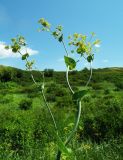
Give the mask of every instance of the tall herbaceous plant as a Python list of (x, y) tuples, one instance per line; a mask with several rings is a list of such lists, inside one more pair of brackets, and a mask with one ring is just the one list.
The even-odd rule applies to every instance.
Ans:
[[(68, 44), (70, 48), (70, 53), (67, 49), (64, 39), (64, 35), (62, 31), (63, 30), (61, 25), (59, 25), (54, 28), (52, 28), (50, 23), (43, 18), (40, 18), (38, 22), (40, 26), (39, 31), (46, 31), (50, 33), (52, 37), (53, 37), (63, 46), (65, 53), (64, 57), (64, 61), (66, 65), (66, 80), (67, 84), (72, 96), (72, 101), (73, 99), (75, 106), (76, 104), (77, 111), (77, 115), (75, 112), (75, 119), (74, 126), (71, 132), (68, 136), (64, 142), (61, 137), (60, 138), (58, 128), (53, 114), (48, 103), (47, 102), (44, 92), (45, 86), (44, 75), (43, 71), (38, 73), (41, 74), (42, 78), (42, 82), (40, 84), (36, 82), (35, 78), (31, 72), (30, 72), (32, 80), (39, 89), (40, 87), (41, 94), (43, 98), (45, 104), (49, 112), (54, 126), (54, 130), (53, 134), (55, 134), (57, 141), (58, 150), (54, 159), (58, 160), (62, 159), (61, 158), (62, 153), (66, 154), (69, 157), (74, 157), (74, 155), (71, 149), (67, 147), (70, 142), (74, 136), (77, 130), (80, 119), (81, 113), (81, 109), (82, 107), (81, 102), (83, 98), (89, 91), (89, 90), (88, 86), (92, 76), (92, 61), (94, 61), (94, 54), (96, 51), (96, 47), (100, 45), (100, 40), (96, 39), (95, 38), (95, 33), (92, 32), (90, 36), (88, 38), (86, 35), (75, 33), (72, 35), (68, 36)], [(81, 62), (83, 58), (90, 64), (90, 75), (88, 80), (86, 84), (83, 88), (82, 90), (75, 92), (72, 88), (69, 81), (69, 71), (76, 69), (77, 64)], [(22, 36), (17, 36), (16, 38), (12, 38), (11, 40), (11, 44), (7, 46), (4, 47), (7, 49), (11, 49), (13, 53), (13, 54), (18, 53), (21, 55), (21, 59), (25, 61), (27, 70), (30, 71), (33, 69), (34, 64), (34, 60), (30, 61), (29, 58), (29, 54), (27, 51), (27, 44), (24, 37)], [(25, 48), (25, 52), (24, 54), (20, 51)], [(74, 54), (75, 56), (72, 55)], [(74, 57), (76, 58), (71, 58)]]

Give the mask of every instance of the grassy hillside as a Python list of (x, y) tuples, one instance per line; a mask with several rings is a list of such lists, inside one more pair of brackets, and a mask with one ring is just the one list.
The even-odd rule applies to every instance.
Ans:
[[(30, 159), (38, 160), (42, 159), (47, 160), (53, 160), (57, 151), (56, 138), (54, 134), (52, 122), (46, 107), (45, 106), (40, 92), (40, 88), (37, 88), (33, 83), (31, 79), (30, 72), (10, 67), (0, 66), (0, 138), (0, 160), (32, 160)], [(65, 160), (75, 159), (80, 160), (123, 160), (123, 151), (122, 153), (123, 145), (123, 68), (106, 68), (102, 69), (94, 69), (92, 80), (89, 87), (91, 92), (82, 99), (82, 112), (81, 119), (78, 130), (75, 137), (68, 147), (72, 148), (74, 157), (75, 158), (69, 157), (63, 154), (62, 159)], [(56, 72), (52, 70), (45, 70), (45, 92), (47, 100), (54, 114), (58, 126), (59, 132), (63, 140), (68, 136), (73, 126), (74, 121), (74, 117), (76, 110), (76, 106), (73, 102), (66, 83), (65, 76), (65, 72)], [(89, 74), (89, 70), (85, 69), (83, 70), (70, 72), (70, 81), (74, 90), (80, 90), (86, 83)], [(32, 71), (32, 73), (35, 77), (36, 81), (41, 82), (42, 78), (38, 71)]]

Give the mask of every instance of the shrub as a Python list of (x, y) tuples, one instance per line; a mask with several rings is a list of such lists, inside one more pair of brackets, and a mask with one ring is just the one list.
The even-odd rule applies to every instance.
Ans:
[(32, 108), (32, 100), (30, 99), (23, 99), (19, 104), (19, 108), (22, 110), (28, 110)]
[(105, 95), (110, 94), (110, 88), (109, 90), (108, 88), (104, 90), (104, 93)]
[[(87, 138), (85, 139), (90, 139), (95, 142), (98, 143), (102, 142), (103, 141), (108, 141), (112, 139), (113, 138), (120, 137), (123, 133), (123, 124), (122, 107), (122, 103), (118, 100), (120, 99), (106, 99), (104, 102), (103, 98), (99, 100), (98, 103), (96, 102), (97, 107), (96, 106), (92, 109), (94, 110), (88, 110), (88, 112), (83, 118), (83, 130), (79, 132), (80, 138), (82, 139)], [(97, 108), (98, 107), (98, 110)]]
[[(51, 83), (48, 87), (46, 91), (47, 95), (49, 94), (50, 96), (52, 93), (53, 97), (62, 97), (67, 95), (67, 92), (65, 88), (61, 88), (60, 86), (53, 83)], [(49, 97), (49, 96), (48, 95), (48, 97)]]
[(73, 102), (71, 98), (69, 97), (65, 98), (67, 97), (63, 97), (61, 100), (61, 98), (57, 98), (56, 106), (60, 108), (66, 107), (70, 107), (73, 106)]
[(122, 90), (123, 88), (123, 82), (121, 81), (117, 81), (115, 84), (115, 86), (118, 88), (116, 89)]
[(45, 77), (53, 77), (54, 71), (53, 69), (45, 69), (44, 72)]
[(11, 95), (7, 94), (4, 96), (1, 94), (0, 95), (0, 103), (6, 104), (12, 102), (13, 100), (13, 95), (9, 94)]
[(55, 96), (52, 94), (47, 94), (46, 97), (47, 101), (50, 102), (55, 102), (56, 100), (56, 96)]
[(102, 89), (101, 85), (98, 83), (91, 83), (91, 85), (94, 90), (98, 90)]

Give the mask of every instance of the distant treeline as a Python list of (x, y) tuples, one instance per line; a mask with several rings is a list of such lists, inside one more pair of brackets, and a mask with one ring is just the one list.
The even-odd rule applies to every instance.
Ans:
[[(94, 89), (98, 89), (99, 85), (97, 84), (100, 83), (104, 81), (110, 82), (115, 84), (115, 86), (121, 89), (123, 89), (123, 68), (120, 68), (116, 67), (118, 68), (105, 68), (93, 69), (93, 74), (92, 79), (90, 84)], [(1, 65), (0, 68), (0, 81), (2, 82), (6, 82), (11, 81), (16, 82), (21, 84), (32, 83), (32, 78), (31, 80), (30, 72), (28, 71), (23, 70), (11, 67), (6, 67)], [(79, 85), (77, 86), (85, 85), (86, 82), (89, 77), (89, 73), (90, 71), (86, 68), (82, 69), (84, 70), (78, 71), (72, 71), (68, 74), (70, 74), (70, 81), (73, 86)], [(52, 80), (57, 83), (60, 84), (66, 85), (65, 72), (66, 71), (55, 71), (52, 69), (45, 69), (44, 71), (45, 77), (45, 81), (50, 81)], [(43, 81), (42, 80), (42, 76), (40, 72), (38, 71), (33, 70), (32, 73), (34, 76), (37, 82)]]

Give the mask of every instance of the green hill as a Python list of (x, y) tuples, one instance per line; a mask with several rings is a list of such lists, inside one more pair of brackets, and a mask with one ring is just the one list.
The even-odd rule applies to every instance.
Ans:
[[(46, 106), (41, 95), (40, 88), (33, 84), (29, 71), (27, 71), (11, 67), (0, 66), (0, 160), (10, 159), (11, 160), (34, 159), (39, 160), (43, 155), (43, 159), (50, 160), (54, 159), (57, 148), (57, 140), (55, 135), (52, 121)], [(123, 159), (122, 149), (123, 147), (123, 79), (123, 68), (112, 67), (114, 68), (105, 68), (93, 69), (93, 76), (89, 86), (90, 91), (82, 100), (82, 112), (78, 130), (72, 142), (68, 147), (73, 150), (77, 160), (85, 160), (94, 159), (99, 160), (104, 159), (106, 160)], [(44, 71), (45, 75), (45, 93), (47, 101), (55, 117), (58, 127), (60, 135), (64, 141), (68, 136), (74, 124), (76, 109), (77, 106), (73, 100), (68, 88), (65, 77), (65, 72), (57, 72), (51, 69), (47, 69)], [(81, 71), (73, 71), (69, 73), (70, 81), (72, 87), (74, 91), (82, 90), (80, 89), (86, 84), (90, 71), (86, 68)], [(42, 82), (42, 77), (39, 71), (31, 71), (37, 82)]]

